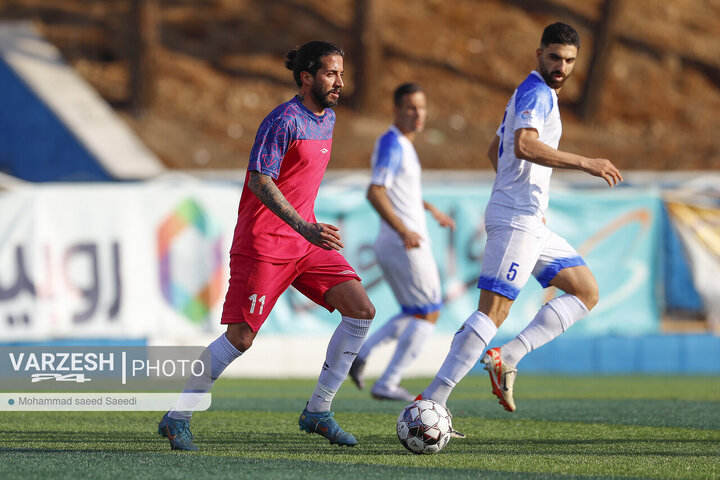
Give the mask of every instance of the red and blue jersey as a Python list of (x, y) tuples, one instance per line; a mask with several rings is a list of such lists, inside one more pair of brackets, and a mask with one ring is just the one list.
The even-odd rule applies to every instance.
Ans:
[(318, 191), (331, 154), (332, 134), (335, 122), (335, 113), (327, 108), (323, 116), (317, 116), (303, 105), (297, 97), (276, 107), (263, 121), (259, 129), (251, 152), (238, 212), (238, 220), (230, 253), (246, 255), (266, 261), (282, 263), (304, 256), (310, 249), (315, 247), (266, 207), (247, 186), (250, 172), (255, 171), (271, 176), (286, 199), (307, 222), (315, 223), (314, 206)]

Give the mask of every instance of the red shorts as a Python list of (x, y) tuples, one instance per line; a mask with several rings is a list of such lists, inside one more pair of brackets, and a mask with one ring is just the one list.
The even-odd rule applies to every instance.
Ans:
[(259, 260), (250, 256), (231, 254), (229, 287), (226, 296), (221, 320), (221, 324), (238, 323), (247, 323), (254, 332), (258, 331), (268, 316), (281, 294), (291, 285), (315, 303), (333, 312), (333, 307), (326, 303), (324, 296), (329, 289), (341, 283), (354, 279), (361, 280), (354, 270), (338, 251), (314, 248), (307, 255), (289, 263), (272, 263)]

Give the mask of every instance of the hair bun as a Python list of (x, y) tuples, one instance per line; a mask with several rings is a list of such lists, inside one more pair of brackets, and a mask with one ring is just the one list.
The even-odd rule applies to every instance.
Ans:
[(295, 49), (290, 51), (286, 54), (285, 67), (289, 70), (294, 71), (295, 65), (295, 60), (299, 49)]

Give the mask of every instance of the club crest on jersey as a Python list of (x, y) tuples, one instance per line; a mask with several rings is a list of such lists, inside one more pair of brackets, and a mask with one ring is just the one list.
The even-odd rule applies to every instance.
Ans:
[(529, 110), (526, 110), (521, 113), (521, 118), (525, 120), (534, 118), (533, 117), (533, 112)]

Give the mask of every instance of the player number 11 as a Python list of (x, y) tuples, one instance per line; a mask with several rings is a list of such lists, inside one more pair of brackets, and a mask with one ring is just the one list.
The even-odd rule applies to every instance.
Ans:
[(250, 313), (253, 314), (257, 302), (259, 302), (260, 306), (258, 314), (262, 314), (264, 306), (265, 300), (265, 295), (264, 295), (259, 298), (258, 298), (257, 294), (254, 294), (249, 297), (249, 299), (252, 303), (250, 309)]

